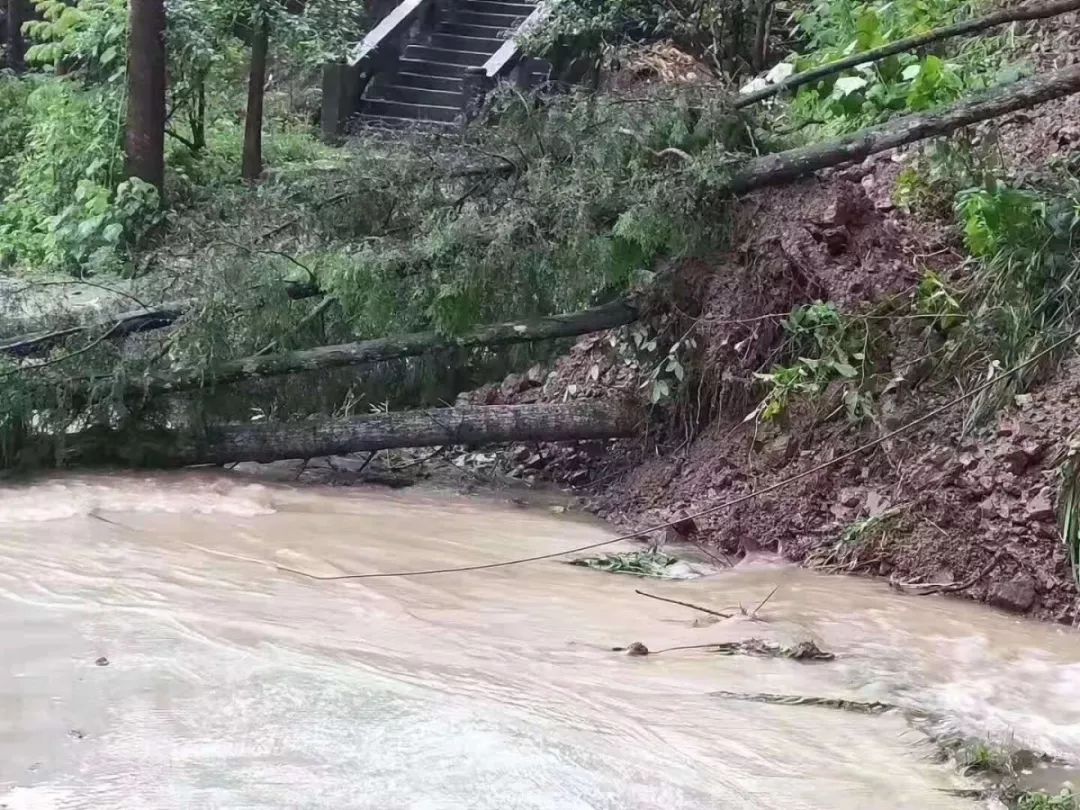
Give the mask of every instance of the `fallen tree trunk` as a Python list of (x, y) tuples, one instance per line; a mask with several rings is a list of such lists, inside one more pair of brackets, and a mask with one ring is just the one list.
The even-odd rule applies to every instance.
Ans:
[(870, 155), (933, 137), (949, 134), (956, 129), (1080, 92), (1080, 65), (1073, 65), (1045, 76), (1031, 78), (935, 112), (909, 115), (836, 139), (759, 157), (749, 161), (728, 180), (727, 189), (734, 193), (741, 193), (765, 186), (787, 183), (824, 168), (861, 160)]
[[(0, 353), (21, 357), (26, 357), (45, 350), (70, 337), (81, 334), (104, 335), (105, 339), (117, 338), (170, 326), (186, 313), (197, 306), (197, 301), (170, 301), (151, 307), (119, 313), (113, 316), (54, 330), (44, 330), (0, 339)], [(300, 300), (321, 295), (321, 290), (312, 283), (289, 282), (284, 285), (285, 294), (292, 300)]]
[(1005, 9), (977, 19), (969, 20), (901, 39), (883, 46), (852, 55), (791, 76), (781, 82), (741, 96), (734, 104), (736, 109), (741, 109), (784, 92), (812, 83), (850, 68), (884, 59), (890, 56), (910, 51), (941, 40), (976, 32), (1013, 22), (1043, 19), (1080, 10), (1080, 0), (1058, 0), (1048, 3), (1032, 3)]
[[(618, 302), (586, 311), (525, 322), (517, 322), (481, 327), (457, 338), (447, 338), (432, 331), (304, 350), (242, 358), (224, 363), (209, 375), (199, 368), (152, 373), (127, 391), (130, 396), (150, 396), (297, 372), (355, 365), (418, 355), (444, 348), (490, 346), (579, 335), (623, 325), (637, 319), (639, 313), (627, 303)], [(762, 187), (790, 182), (825, 168), (859, 160), (876, 153), (949, 133), (962, 127), (1027, 108), (1080, 91), (1080, 63), (1042, 77), (1034, 77), (934, 112), (910, 115), (836, 139), (755, 158), (736, 170), (720, 190), (736, 194)], [(106, 377), (72, 379), (75, 389), (111, 379)]]
[[(628, 324), (639, 318), (637, 309), (624, 301), (617, 302), (578, 312), (535, 319), (482, 326), (456, 337), (429, 331), (294, 351), (250, 356), (224, 362), (208, 373), (204, 369), (192, 368), (153, 373), (131, 385), (126, 393), (130, 397), (145, 397), (236, 383), (252, 379), (364, 364), (426, 354), (442, 349), (484, 347), (576, 336)], [(81, 378), (79, 384), (82, 388), (111, 378)]]
[(375, 414), (344, 419), (278, 423), (237, 424), (211, 427), (197, 433), (166, 431), (88, 432), (65, 439), (65, 463), (115, 463), (130, 466), (169, 467), (249, 461), (266, 462), (284, 459), (307, 458), (395, 448), (523, 442), (609, 439), (634, 435), (642, 415), (626, 401), (584, 400), (553, 405), (475, 406)]

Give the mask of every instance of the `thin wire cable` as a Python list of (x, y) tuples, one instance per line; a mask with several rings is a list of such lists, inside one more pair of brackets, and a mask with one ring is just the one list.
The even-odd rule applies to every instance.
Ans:
[(863, 453), (930, 420), (953, 407), (990, 388), (1010, 376), (1038, 362), (1066, 344), (1080, 338), (1080, 330), (1077, 330), (1023, 362), (989, 379), (983, 383), (900, 427), (839, 456), (763, 488), (670, 521), (649, 526), (610, 539), (559, 551), (528, 557), (483, 564), (408, 571), (377, 572), (322, 576), (279, 565), (276, 569), (321, 581), (327, 581), (426, 576), (441, 574), (487, 570), (547, 560), (611, 545), (727, 509), (802, 480)]

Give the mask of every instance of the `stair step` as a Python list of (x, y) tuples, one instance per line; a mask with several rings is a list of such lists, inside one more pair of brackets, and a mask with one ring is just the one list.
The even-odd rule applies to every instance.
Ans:
[(457, 24), (472, 25), (497, 28), (503, 31), (515, 31), (523, 20), (522, 16), (513, 14), (499, 14), (463, 11), (454, 12), (453, 23)]
[(481, 66), (491, 57), (491, 53), (452, 50), (443, 48), (417, 45), (409, 45), (404, 55), (408, 59), (417, 59), (444, 64), (452, 64), (466, 66)]
[(395, 85), (408, 87), (455, 92), (460, 93), (462, 89), (463, 78), (446, 77), (407, 72), (400, 72), (392, 78)]
[(499, 0), (461, 0), (457, 7), (458, 12), (473, 12), (511, 15), (517, 17), (526, 17), (535, 10), (535, 5), (528, 3), (503, 2)]
[(412, 87), (395, 84), (382, 87), (378, 92), (378, 96), (370, 96), (367, 100), (383, 100), (438, 107), (447, 107), (460, 108), (462, 98), (460, 89), (455, 92)]
[(450, 34), (460, 36), (494, 39), (505, 41), (513, 31), (513, 27), (509, 28), (502, 25), (493, 26), (466, 24), (455, 20), (441, 23), (435, 31), (439, 34)]
[(379, 99), (365, 99), (361, 105), (360, 114), (411, 119), (418, 121), (439, 121), (449, 123), (453, 123), (460, 113), (460, 109), (456, 106), (450, 107), (436, 106)]
[(450, 50), (493, 54), (505, 41), (504, 37), (492, 38), (481, 38), (457, 35), (439, 32), (431, 35), (430, 46)]
[(437, 77), (461, 79), (465, 72), (466, 65), (430, 61), (422, 57), (409, 57), (407, 50), (406, 57), (399, 60), (398, 65), (398, 72)]

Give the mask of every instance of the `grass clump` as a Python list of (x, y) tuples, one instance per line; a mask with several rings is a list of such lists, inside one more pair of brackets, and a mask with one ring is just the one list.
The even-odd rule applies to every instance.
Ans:
[(1017, 810), (1080, 810), (1080, 795), (1067, 788), (1056, 794), (1051, 794), (1044, 792), (1024, 792), (1020, 794), (1012, 806)]

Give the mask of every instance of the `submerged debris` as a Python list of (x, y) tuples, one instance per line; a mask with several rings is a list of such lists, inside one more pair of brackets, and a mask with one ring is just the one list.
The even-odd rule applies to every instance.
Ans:
[(759, 657), (782, 658), (804, 661), (830, 661), (835, 659), (835, 655), (820, 649), (815, 642), (809, 640), (798, 642), (792, 647), (753, 638), (744, 641), (726, 642), (680, 646), (651, 651), (642, 642), (634, 642), (625, 647), (612, 647), (613, 651), (626, 653), (633, 656), (657, 655), (666, 652), (695, 649), (700, 649), (724, 655), (747, 655)]
[(671, 567), (679, 562), (678, 558), (659, 552), (636, 551), (624, 553), (609, 554), (570, 560), (568, 564), (588, 567), (597, 570), (657, 578), (671, 578)]
[(831, 698), (763, 693), (744, 693), (725, 691), (715, 691), (708, 694), (715, 697), (736, 700), (792, 706), (814, 706), (850, 712), (865, 714), (881, 714), (898, 708), (891, 704), (875, 701), (856, 701), (838, 698)]
[(795, 660), (807, 660), (830, 661), (835, 659), (835, 654), (821, 650), (814, 641), (810, 640), (801, 641), (791, 646), (787, 646), (752, 638), (745, 641), (719, 644), (714, 651), (721, 654), (728, 655), (744, 654), (760, 657), (787, 658)]

